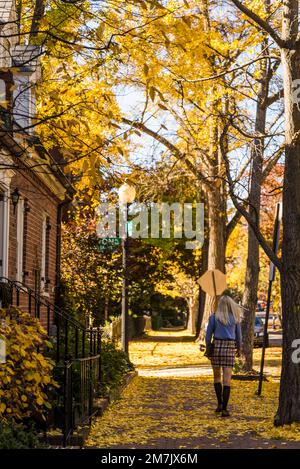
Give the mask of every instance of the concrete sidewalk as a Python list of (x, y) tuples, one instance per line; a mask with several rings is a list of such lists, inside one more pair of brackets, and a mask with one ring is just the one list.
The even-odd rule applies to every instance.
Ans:
[[(279, 384), (271, 379), (263, 386), (263, 397), (258, 397), (255, 393), (258, 383), (246, 381), (233, 381), (229, 408), (232, 417), (225, 419), (214, 413), (216, 404), (211, 370), (207, 359), (200, 354), (198, 344), (184, 331), (162, 331), (153, 333), (149, 337), (134, 341), (130, 345), (130, 356), (137, 366), (139, 375), (128, 386), (119, 400), (112, 403), (103, 416), (95, 420), (86, 447), (115, 448), (157, 448), (161, 449), (192, 448), (300, 448), (300, 426), (294, 424), (279, 430), (273, 426), (273, 419), (277, 406)], [(280, 349), (267, 349), (267, 361), (271, 370), (280, 372)]]

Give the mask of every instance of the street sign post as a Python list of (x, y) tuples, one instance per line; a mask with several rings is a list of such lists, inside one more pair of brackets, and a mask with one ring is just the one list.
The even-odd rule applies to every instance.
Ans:
[[(260, 368), (258, 389), (257, 390), (257, 394), (260, 396), (262, 392), (263, 376), (265, 357), (265, 352), (268, 342), (268, 325), (270, 309), (271, 302), (272, 286), (273, 282), (275, 279), (275, 266), (271, 261), (270, 265), (269, 278), (268, 292), (267, 299), (266, 313), (264, 327), (264, 331), (262, 352)], [(280, 226), (282, 219), (282, 203), (277, 203), (276, 207), (274, 228), (273, 239), (273, 244), (272, 248), (275, 255), (276, 255), (279, 247), (280, 233)]]

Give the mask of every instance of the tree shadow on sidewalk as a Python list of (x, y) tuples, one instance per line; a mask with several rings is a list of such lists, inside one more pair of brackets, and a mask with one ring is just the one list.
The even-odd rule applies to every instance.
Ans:
[(120, 400), (114, 403), (103, 417), (95, 423), (87, 446), (107, 448), (260, 448), (270, 447), (300, 448), (300, 428), (296, 434), (289, 433), (284, 429), (276, 429), (273, 425), (273, 419), (277, 404), (278, 383), (266, 383), (264, 387), (264, 394), (261, 398), (255, 395), (256, 383), (250, 382), (244, 382), (234, 383), (230, 403), (231, 418), (223, 419), (214, 412), (216, 405), (212, 379), (207, 377), (197, 378), (157, 378), (137, 377), (129, 386)]

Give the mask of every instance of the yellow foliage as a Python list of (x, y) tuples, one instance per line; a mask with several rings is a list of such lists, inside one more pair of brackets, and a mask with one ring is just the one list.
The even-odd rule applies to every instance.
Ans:
[(48, 398), (46, 393), (50, 388), (56, 386), (55, 382), (52, 378), (52, 371), (54, 364), (50, 359), (43, 356), (41, 352), (37, 352), (38, 348), (42, 346), (47, 336), (38, 319), (32, 317), (27, 313), (14, 308), (8, 310), (0, 309), (0, 336), (6, 343), (6, 363), (0, 364), (0, 419), (12, 418), (18, 420), (29, 416), (33, 413), (37, 413), (44, 417), (45, 407), (49, 408)]
[[(132, 448), (143, 446), (149, 448), (182, 447), (198, 448), (219, 446), (221, 443), (250, 438), (256, 446), (261, 447), (267, 443), (277, 447), (286, 444), (286, 440), (300, 440), (300, 424), (294, 424), (280, 428), (274, 428), (273, 421), (278, 402), (281, 350), (277, 348), (268, 348), (266, 354), (266, 369), (269, 381), (263, 384), (263, 397), (256, 396), (257, 382), (249, 381), (232, 381), (232, 391), (229, 405), (232, 416), (224, 420), (214, 413), (216, 402), (213, 386), (212, 372), (208, 361), (199, 350), (199, 346), (186, 331), (171, 332), (165, 331), (152, 332), (148, 338), (132, 341), (130, 345), (130, 358), (141, 372), (142, 376), (137, 377), (126, 389), (120, 400), (114, 402), (103, 416), (95, 420), (86, 446), (109, 448), (127, 447)], [(178, 377), (178, 370), (187, 371), (187, 368), (202, 372), (203, 376)], [(261, 349), (256, 349), (254, 360), (256, 368), (260, 362)], [(167, 375), (159, 376), (159, 371), (167, 372)]]

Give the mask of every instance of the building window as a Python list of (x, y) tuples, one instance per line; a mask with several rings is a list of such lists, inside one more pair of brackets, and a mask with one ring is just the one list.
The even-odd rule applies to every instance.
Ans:
[(49, 275), (49, 267), (50, 247), (50, 232), (51, 230), (50, 219), (48, 216), (46, 219), (46, 236), (45, 263), (45, 279), (47, 290), (50, 282)]
[(28, 275), (28, 271), (26, 271), (27, 263), (26, 264), (27, 258), (27, 244), (28, 224), (28, 214), (30, 211), (30, 207), (26, 198), (24, 201), (23, 227), (23, 250), (22, 269), (23, 277), (22, 279), (23, 283), (26, 283), (26, 278)]
[(13, 84), (13, 79), (12, 75), (10, 71), (5, 72), (0, 68), (0, 113), (1, 125), (9, 129), (11, 126), (11, 111), (12, 97), (11, 88)]
[(23, 281), (23, 271), (24, 249), (24, 199), (20, 199), (17, 206), (17, 255), (16, 264), (17, 262), (16, 271), (16, 279), (19, 283)]
[(2, 189), (0, 185), (0, 277), (8, 277), (8, 250), (9, 228), (9, 190)]
[(30, 113), (31, 87), (30, 80), (28, 75), (20, 75), (15, 77), (14, 105), (13, 113), (15, 122), (22, 128), (20, 129), (28, 131), (31, 123), (30, 118)]
[(41, 270), (41, 292), (48, 292), (50, 280), (49, 279), (49, 266), (50, 244), (50, 232), (51, 228), (49, 215), (44, 215), (43, 219), (42, 230), (42, 247)]

